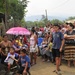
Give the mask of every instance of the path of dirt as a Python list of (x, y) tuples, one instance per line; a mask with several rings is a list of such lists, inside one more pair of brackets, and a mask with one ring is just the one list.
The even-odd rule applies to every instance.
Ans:
[[(53, 63), (49, 62), (42, 62), (42, 59), (39, 57), (38, 56), (37, 64), (31, 67), (30, 72), (31, 70), (31, 75), (58, 75), (52, 71), (55, 70), (55, 65)], [(62, 64), (61, 67), (62, 72), (61, 70), (62, 75), (75, 75), (75, 67), (73, 67), (69, 68), (66, 64)]]

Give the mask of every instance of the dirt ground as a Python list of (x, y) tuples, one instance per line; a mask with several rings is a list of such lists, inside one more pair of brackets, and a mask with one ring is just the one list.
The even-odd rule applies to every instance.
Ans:
[[(32, 75), (58, 75), (54, 72), (53, 72), (55, 69), (55, 65), (53, 63), (49, 62), (42, 62), (42, 61), (41, 57), (38, 57), (37, 60), (37, 64), (32, 66), (30, 70), (31, 74)], [(64, 63), (60, 66), (61, 70), (61, 74), (64, 75), (75, 75), (75, 67), (71, 66), (73, 67), (68, 67), (66, 62)]]

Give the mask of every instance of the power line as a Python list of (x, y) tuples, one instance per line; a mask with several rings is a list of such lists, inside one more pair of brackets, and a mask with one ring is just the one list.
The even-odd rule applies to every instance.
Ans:
[(61, 7), (62, 6), (69, 2), (71, 0), (66, 0), (66, 1), (57, 6), (51, 10), (51, 11)]

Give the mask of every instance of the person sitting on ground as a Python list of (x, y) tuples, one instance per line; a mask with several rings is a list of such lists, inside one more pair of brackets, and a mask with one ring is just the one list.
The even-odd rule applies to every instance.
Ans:
[(46, 38), (44, 38), (42, 43), (42, 47), (43, 49), (46, 45), (47, 47), (47, 42)]
[(28, 56), (30, 53), (30, 52), (29, 48), (27, 44), (24, 44), (21, 49), (25, 49), (27, 53)]
[(5, 65), (9, 66), (8, 67), (8, 71), (10, 71), (11, 65), (13, 65), (14, 61), (18, 62), (17, 61), (19, 60), (17, 60), (19, 56), (16, 52), (15, 54), (15, 49), (12, 47), (10, 47), (10, 50), (5, 60), (4, 59)]
[(45, 54), (47, 46), (47, 42), (48, 43), (46, 39), (46, 37), (44, 37), (43, 41), (40, 48), (40, 52), (43, 58), (43, 61), (45, 61), (46, 55)]
[(1, 58), (1, 63), (4, 64), (4, 61), (7, 56), (7, 55), (9, 51), (9, 49), (12, 45), (10, 41), (8, 40), (8, 36), (6, 35), (3, 36), (3, 41), (0, 43), (2, 51), (1, 49), (1, 56), (2, 60)]
[(52, 43), (51, 41), (48, 45), (48, 47), (46, 49), (46, 54), (48, 57), (48, 61), (52, 60), (50, 61), (53, 62), (52, 50)]
[(20, 47), (22, 47), (22, 43), (19, 36), (18, 35), (15, 39), (15, 43), (16, 41)]

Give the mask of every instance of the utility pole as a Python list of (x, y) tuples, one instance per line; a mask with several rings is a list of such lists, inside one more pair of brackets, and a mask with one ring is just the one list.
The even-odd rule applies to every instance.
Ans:
[(46, 24), (48, 20), (47, 10), (45, 10), (46, 16)]

